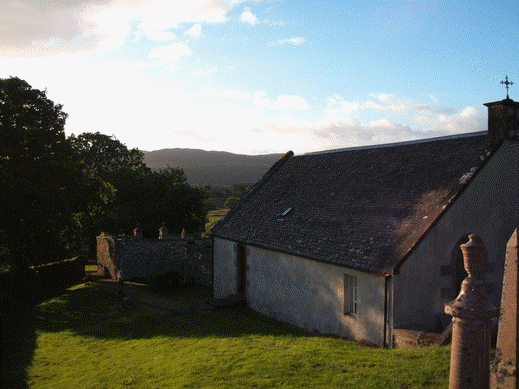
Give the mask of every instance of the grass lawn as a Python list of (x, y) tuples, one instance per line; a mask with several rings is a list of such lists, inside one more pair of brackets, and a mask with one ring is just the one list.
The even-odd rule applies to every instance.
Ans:
[(97, 264), (92, 264), (88, 265), (85, 265), (85, 272), (97, 272), (98, 268)]
[(119, 304), (117, 297), (83, 284), (68, 289), (65, 293), (37, 304), (32, 315), (17, 331), (25, 332), (25, 336), (13, 337), (7, 366), (4, 360), (4, 345), (2, 345), (2, 385), (9, 383), (11, 388), (203, 388), (442, 388), (448, 387), (449, 347), (433, 347), (409, 350), (389, 350), (372, 348), (339, 339), (318, 337), (301, 332), (270, 319), (254, 317), (234, 310), (210, 311), (170, 318), (153, 312), (134, 308), (109, 319), (95, 322), (92, 317)]

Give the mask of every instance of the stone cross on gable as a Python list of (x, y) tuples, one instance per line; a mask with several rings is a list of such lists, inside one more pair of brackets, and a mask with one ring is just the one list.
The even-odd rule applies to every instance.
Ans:
[(505, 81), (501, 81), (500, 83), (505, 85), (506, 87), (507, 92), (507, 96), (506, 99), (509, 99), (508, 91), (509, 87), (509, 85), (513, 85), (513, 82), (509, 82), (507, 76), (505, 76)]

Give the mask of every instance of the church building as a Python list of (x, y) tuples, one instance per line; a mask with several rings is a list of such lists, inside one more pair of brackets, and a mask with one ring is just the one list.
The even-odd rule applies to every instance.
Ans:
[(460, 247), (472, 232), (482, 237), (487, 249), (487, 260), (484, 270), (487, 297), (496, 306), (500, 305), (503, 270), (507, 241), (519, 224), (519, 104), (508, 98), (488, 104), (488, 131), (399, 143), (327, 151), (298, 155), (287, 152), (213, 229), (213, 295), (218, 299), (241, 293), (249, 307), (258, 312), (309, 331), (366, 341), (381, 346), (392, 346), (394, 329), (442, 330), (446, 324), (443, 305), (456, 297), (465, 275)]

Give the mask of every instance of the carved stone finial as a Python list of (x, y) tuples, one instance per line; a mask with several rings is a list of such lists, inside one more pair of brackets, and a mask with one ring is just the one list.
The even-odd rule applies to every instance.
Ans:
[(141, 227), (140, 223), (137, 223), (137, 225), (135, 229), (134, 230), (134, 237), (137, 239), (142, 239), (143, 237), (143, 231)]
[(463, 255), (465, 269), (469, 276), (462, 282), (460, 292), (456, 299), (446, 304), (445, 305), (445, 313), (455, 317), (460, 317), (486, 321), (498, 316), (499, 309), (495, 307), (486, 299), (484, 287), (484, 283), (481, 276), (483, 265), (486, 259), (486, 248), (481, 238), (475, 234), (471, 234), (467, 243), (460, 245)]
[(479, 236), (474, 234), (469, 234), (469, 240), (467, 243), (460, 245), (463, 254), (464, 262), (464, 266), (467, 273), (469, 277), (479, 278), (482, 272), (483, 264), (486, 259), (486, 248), (482, 240)]
[(164, 221), (159, 229), (159, 239), (166, 239), (169, 233), (169, 230), (166, 225)]
[(499, 315), (499, 309), (495, 307), (486, 299), (483, 280), (481, 278), (482, 267), (486, 257), (486, 248), (479, 236), (471, 234), (467, 243), (460, 246), (463, 253), (465, 269), (468, 275), (462, 283), (460, 292), (456, 299), (445, 305), (445, 312), (453, 317), (453, 324), (449, 389), (463, 389), (467, 388), (482, 389), (489, 389), (490, 319)]

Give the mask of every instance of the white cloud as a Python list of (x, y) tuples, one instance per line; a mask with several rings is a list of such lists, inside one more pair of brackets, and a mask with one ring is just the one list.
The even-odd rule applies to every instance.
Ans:
[(397, 98), (394, 94), (388, 94), (380, 93), (379, 95), (370, 95), (374, 99), (362, 104), (359, 108), (366, 109), (370, 109), (380, 111), (394, 111), (402, 113), (413, 112), (429, 115), (442, 114), (449, 114), (453, 113), (453, 109), (438, 106), (438, 101), (431, 95), (432, 104), (420, 104), (408, 99)]
[(254, 112), (263, 112), (267, 110), (285, 110), (289, 109), (296, 110), (305, 110), (310, 108), (306, 102), (302, 97), (298, 96), (279, 95), (276, 101), (274, 102), (267, 98), (262, 97), (267, 93), (264, 91), (259, 91), (254, 93), (254, 96), (252, 100), (255, 106)]
[(236, 90), (231, 90), (227, 89), (223, 91), (220, 91), (210, 87), (204, 87), (198, 91), (197, 95), (201, 97), (205, 97), (214, 98), (212, 97), (239, 100), (247, 102), (251, 99), (251, 95), (247, 93)]
[(184, 33), (184, 35), (194, 38), (199, 37), (201, 34), (201, 25), (199, 24), (194, 24), (191, 28)]
[(272, 109), (272, 104), (270, 100), (271, 99), (266, 99), (262, 97), (266, 94), (266, 91), (259, 91), (254, 93), (253, 102), (256, 107), (256, 111), (261, 112)]
[(227, 21), (227, 12), (242, 1), (201, 0), (180, 1), (174, 0), (149, 0), (145, 1), (133, 0), (117, 0), (131, 3), (134, 2), (138, 3), (138, 10), (141, 21), (137, 27), (149, 36), (149, 31), (164, 31), (171, 28), (174, 28), (183, 23), (199, 22), (192, 27), (192, 33), (196, 33), (202, 27), (194, 27), (199, 23), (222, 23)]
[(168, 70), (172, 71), (176, 71), (180, 69), (178, 66), (173, 63), (169, 63), (164, 65), (163, 64), (162, 68)]
[(154, 40), (158, 41), (163, 40), (171, 40), (176, 39), (176, 35), (173, 33), (169, 31), (156, 31), (150, 30), (146, 32), (146, 36), (151, 39)]
[(190, 72), (190, 76), (199, 76), (208, 75), (208, 76), (216, 73), (219, 70), (215, 67), (214, 67), (205, 71), (200, 69), (191, 73)]
[[(291, 135), (293, 145), (287, 144), (287, 149), (291, 149), (297, 153), (343, 148), (376, 144), (392, 143), (404, 140), (408, 141), (441, 134), (425, 133), (414, 130), (408, 125), (393, 122), (389, 120), (372, 121), (368, 123), (364, 123), (357, 119), (351, 118), (345, 118), (332, 114), (315, 121), (281, 121), (266, 127), (272, 132)], [(278, 135), (272, 135), (272, 139), (278, 139)]]
[(373, 128), (382, 128), (393, 129), (397, 128), (397, 127), (396, 123), (392, 122), (386, 118), (382, 118), (382, 119), (375, 120), (377, 119), (370, 120), (367, 126)]
[[(130, 36), (132, 22), (138, 21), (136, 34), (155, 40), (170, 40), (176, 37), (170, 30), (183, 23), (221, 23), (227, 21), (227, 12), (243, 1), (199, 0), (182, 1), (172, 0), (92, 0), (54, 2), (50, 1), (18, 0), (8, 0), (2, 7), (0, 14), (0, 55), (7, 57), (38, 57), (98, 50), (104, 52), (119, 48)], [(196, 35), (198, 27), (193, 27), (192, 35)]]
[(359, 113), (369, 111), (382, 113), (386, 114), (390, 112), (394, 115), (425, 115), (434, 116), (442, 114), (445, 115), (451, 115), (455, 113), (451, 108), (439, 106), (439, 102), (433, 95), (429, 95), (431, 102), (426, 104), (422, 103), (418, 103), (410, 99), (397, 97), (393, 94), (378, 93), (370, 95), (371, 99), (362, 103), (345, 101), (341, 96), (335, 95), (327, 99), (327, 112), (331, 112), (344, 113), (350, 115), (358, 115)]
[(249, 101), (251, 97), (250, 94), (236, 90), (232, 90), (226, 89), (223, 93), (223, 97), (230, 98), (230, 99), (239, 100), (247, 102)]
[(276, 102), (273, 106), (273, 109), (284, 109), (305, 110), (310, 108), (306, 102), (302, 97), (298, 96), (279, 95)]
[(434, 117), (426, 116), (419, 116), (414, 120), (417, 124), (435, 131), (440, 131), (447, 134), (454, 134), (462, 132), (470, 132), (487, 131), (487, 120), (486, 115), (483, 110), (475, 107), (465, 107), (461, 113), (455, 113), (451, 115), (438, 115)]
[(334, 95), (333, 97), (327, 98), (327, 112), (344, 113), (349, 114), (353, 114), (357, 112), (359, 108), (359, 104), (345, 101), (342, 97), (338, 95)]
[(257, 21), (257, 17), (253, 14), (252, 14), (250, 10), (245, 10), (241, 15), (241, 21), (249, 24), (254, 26), (254, 25), (258, 23)]
[(181, 43), (174, 43), (168, 46), (163, 46), (153, 49), (151, 53), (149, 54), (149, 58), (159, 58), (161, 63), (170, 63), (178, 61), (182, 56), (191, 56), (192, 52), (188, 45)]
[(158, 61), (146, 62), (139, 61), (132, 64), (132, 68), (137, 69), (144, 69), (154, 67), (158, 65)]
[(197, 92), (198, 97), (222, 98), (238, 100), (246, 102), (252, 101), (250, 102), (256, 107), (249, 112), (258, 113), (274, 110), (306, 110), (310, 108), (306, 101), (301, 96), (279, 95), (274, 103), (271, 99), (263, 97), (266, 95), (266, 91), (258, 91), (253, 94), (236, 90), (228, 90), (220, 91), (210, 87), (204, 87)]
[(288, 44), (292, 45), (297, 46), (303, 45), (306, 41), (304, 38), (300, 37), (296, 37), (292, 38), (279, 40), (271, 45), (271, 46), (275, 46), (279, 45)]

